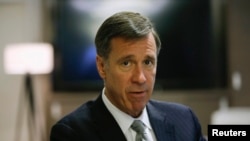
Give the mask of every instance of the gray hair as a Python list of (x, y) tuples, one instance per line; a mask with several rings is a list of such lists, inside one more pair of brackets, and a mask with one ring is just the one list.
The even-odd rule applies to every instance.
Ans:
[(161, 42), (159, 37), (153, 26), (152, 22), (148, 19), (150, 18), (145, 17), (138, 13), (130, 12), (119, 12), (106, 19), (100, 27), (96, 35), (95, 42), (97, 53), (100, 56), (106, 59), (108, 59), (109, 54), (111, 50), (110, 43), (113, 37), (121, 37), (127, 39), (137, 39), (142, 38), (146, 36), (150, 33), (152, 33), (154, 37), (156, 43), (157, 49), (157, 53), (158, 55), (161, 47)]

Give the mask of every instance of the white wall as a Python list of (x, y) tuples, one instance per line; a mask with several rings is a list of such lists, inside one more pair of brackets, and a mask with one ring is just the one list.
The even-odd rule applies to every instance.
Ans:
[[(41, 41), (42, 34), (41, 29), (41, 12), (40, 14), (41, 7), (40, 0), (0, 0), (0, 141), (14, 141), (14, 136), (16, 128), (17, 112), (19, 105), (19, 99), (21, 95), (23, 98), (23, 93), (21, 93), (22, 88), (23, 76), (16, 76), (6, 75), (4, 71), (3, 64), (3, 52), (6, 45), (10, 43), (25, 42), (36, 42)], [(19, 123), (23, 130), (21, 134), (21, 140), (28, 141), (27, 132), (27, 121), (25, 115), (25, 108), (22, 114), (18, 115), (19, 119), (23, 116), (22, 123)]]

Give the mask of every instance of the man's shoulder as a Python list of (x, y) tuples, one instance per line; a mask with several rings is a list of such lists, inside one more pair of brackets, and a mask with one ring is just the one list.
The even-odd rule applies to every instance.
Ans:
[(84, 120), (91, 120), (91, 116), (90, 118), (91, 113), (90, 109), (94, 102), (95, 101), (89, 101), (85, 103), (84, 103), (80, 106), (76, 108), (76, 109), (65, 115), (56, 123), (69, 124), (67, 125), (72, 124), (76, 124), (83, 123)]
[(168, 108), (181, 109), (188, 109), (190, 108), (186, 105), (180, 103), (172, 102), (163, 101), (157, 100), (152, 99), (152, 100), (149, 101), (149, 104), (152, 106), (160, 107), (164, 108)]
[(180, 103), (170, 102), (160, 101), (154, 100), (150, 100), (147, 106), (148, 109), (148, 113), (152, 116), (156, 116), (167, 117), (168, 121), (171, 122), (176, 123), (176, 121), (180, 122), (181, 123), (185, 123), (188, 121), (189, 123), (193, 123), (194, 119), (196, 119), (196, 116), (190, 107), (186, 105)]
[(192, 109), (188, 106), (180, 103), (173, 102), (169, 102), (156, 100), (150, 100), (148, 104), (148, 108), (153, 109), (156, 111), (158, 111), (168, 113), (174, 114), (175, 113), (184, 113), (192, 111), (190, 110)]
[(80, 140), (81, 137), (81, 140), (98, 140), (96, 136), (95, 135), (96, 125), (94, 121), (95, 121), (95, 119), (93, 115), (93, 109), (95, 105), (95, 101), (92, 101), (92, 100), (85, 103), (84, 103), (73, 111), (62, 117), (52, 126), (51, 131), (51, 138), (55, 137), (53, 138), (59, 137), (57, 138), (65, 137), (65, 140)]

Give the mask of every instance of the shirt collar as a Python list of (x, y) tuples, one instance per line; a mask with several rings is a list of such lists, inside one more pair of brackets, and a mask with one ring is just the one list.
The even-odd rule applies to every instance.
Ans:
[(147, 127), (147, 128), (152, 129), (150, 123), (147, 112), (146, 107), (144, 108), (142, 113), (138, 118), (134, 118), (127, 114), (122, 111), (112, 104), (109, 100), (105, 94), (105, 88), (103, 88), (102, 95), (102, 100), (103, 100), (105, 105), (107, 108), (111, 113), (119, 125), (123, 133), (126, 133), (129, 129), (131, 125), (135, 119), (141, 120)]

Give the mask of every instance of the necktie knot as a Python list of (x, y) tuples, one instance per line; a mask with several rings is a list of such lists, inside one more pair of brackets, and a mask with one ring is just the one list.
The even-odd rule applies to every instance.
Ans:
[(142, 121), (139, 120), (135, 120), (131, 126), (132, 129), (136, 132), (140, 134), (143, 134), (145, 131), (145, 126)]
[(142, 141), (143, 139), (147, 141), (146, 131), (145, 133), (146, 126), (143, 124), (143, 122), (139, 120), (134, 120), (133, 125), (132, 123), (131, 128), (137, 133), (136, 137), (136, 141)]

